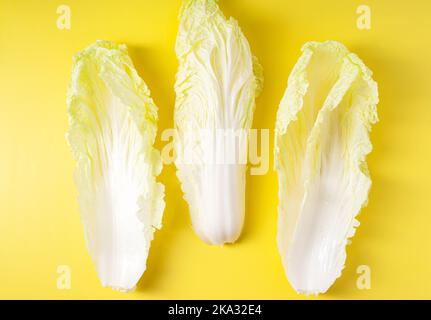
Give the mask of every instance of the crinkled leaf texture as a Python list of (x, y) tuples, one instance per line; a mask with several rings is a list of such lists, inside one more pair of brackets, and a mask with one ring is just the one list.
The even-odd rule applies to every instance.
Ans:
[(125, 291), (133, 289), (146, 268), (146, 263), (148, 252), (155, 228), (160, 228), (164, 206), (164, 186), (156, 182), (155, 177), (160, 173), (162, 166), (159, 153), (153, 146), (157, 129), (157, 109), (150, 96), (149, 90), (134, 68), (125, 45), (117, 45), (111, 42), (98, 41), (74, 56), (72, 74), (67, 99), (70, 128), (66, 136), (76, 161), (75, 177), (82, 220), (88, 249), (95, 264), (102, 285)]
[[(241, 158), (246, 150), (238, 145), (232, 149), (230, 139), (214, 139), (215, 131), (232, 130), (247, 130), (251, 127), (256, 96), (260, 90), (263, 80), (260, 66), (252, 54), (247, 41), (234, 18), (226, 19), (218, 7), (216, 0), (185, 0), (181, 10), (179, 31), (176, 44), (176, 52), (179, 62), (179, 68), (176, 79), (175, 125), (178, 133), (176, 141), (176, 157), (177, 175), (181, 183), (185, 198), (189, 205), (192, 222), (194, 229), (201, 239), (210, 244), (218, 245), (234, 242), (240, 235), (244, 221), (245, 183), (246, 164), (236, 161), (232, 163), (213, 160), (223, 153), (228, 155), (234, 152), (241, 153)], [(197, 141), (186, 136), (200, 136), (203, 130), (210, 133)], [(186, 161), (188, 157), (204, 160), (200, 161)]]
[(378, 120), (376, 106), (378, 102), (377, 84), (373, 81), (371, 72), (355, 54), (349, 52), (342, 44), (332, 41), (323, 43), (311, 42), (304, 45), (302, 55), (295, 66), (289, 78), (287, 89), (279, 107), (277, 116), (275, 140), (275, 167), (278, 173), (279, 189), (278, 245), (287, 277), (294, 288), (300, 293), (313, 294), (324, 293), (341, 274), (346, 258), (345, 246), (359, 224), (355, 217), (367, 201), (371, 180), (368, 173), (365, 157), (372, 149), (369, 137), (370, 126)]

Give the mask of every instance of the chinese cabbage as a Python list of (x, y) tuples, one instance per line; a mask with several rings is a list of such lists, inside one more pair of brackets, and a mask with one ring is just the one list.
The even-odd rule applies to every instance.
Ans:
[[(176, 158), (177, 175), (181, 183), (185, 198), (189, 205), (192, 222), (195, 231), (206, 243), (217, 245), (234, 242), (240, 235), (244, 221), (245, 183), (246, 164), (238, 162), (230, 163), (214, 161), (222, 153), (229, 155), (237, 151), (243, 159), (246, 152), (241, 146), (232, 148), (232, 140), (215, 139), (216, 131), (247, 131), (251, 127), (256, 97), (261, 88), (262, 82), (261, 68), (252, 54), (247, 41), (234, 18), (226, 19), (217, 4), (217, 0), (185, 0), (180, 13), (180, 25), (176, 43), (176, 52), (179, 62), (179, 68), (176, 79), (175, 123), (178, 134), (176, 145), (177, 160)], [(187, 136), (204, 136), (199, 140), (189, 139)], [(203, 160), (189, 163), (187, 157)], [(208, 132), (205, 138), (204, 131)]]
[(278, 173), (279, 187), (278, 245), (287, 277), (294, 288), (301, 293), (311, 294), (324, 293), (341, 274), (346, 258), (345, 246), (359, 224), (355, 217), (366, 203), (371, 182), (368, 172), (365, 158), (372, 148), (369, 137), (370, 126), (378, 120), (376, 106), (378, 102), (377, 84), (373, 81), (371, 72), (355, 54), (349, 52), (342, 44), (331, 41), (322, 43), (311, 42), (304, 45), (302, 54), (289, 77), (288, 86), (280, 105), (277, 115), (275, 138), (275, 167)]
[(72, 74), (68, 92), (67, 101), (70, 127), (67, 138), (76, 161), (75, 180), (78, 191), (78, 197), (87, 246), (102, 284), (123, 291), (129, 291), (134, 287), (145, 270), (148, 252), (155, 228), (160, 228), (164, 206), (164, 186), (156, 182), (155, 177), (160, 173), (162, 166), (158, 151), (153, 146), (157, 129), (157, 108), (150, 96), (149, 90), (134, 68), (125, 45), (118, 45), (105, 41), (98, 41), (74, 56)]

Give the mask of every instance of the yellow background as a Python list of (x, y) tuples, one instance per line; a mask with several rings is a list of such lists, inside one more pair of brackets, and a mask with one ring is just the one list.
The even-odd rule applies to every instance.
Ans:
[[(296, 294), (286, 279), (276, 245), (277, 188), (276, 174), (271, 170), (266, 176), (248, 176), (246, 226), (239, 243), (221, 248), (206, 245), (196, 237), (190, 226), (187, 206), (182, 196), (173, 165), (164, 168), (161, 179), (166, 186), (166, 206), (163, 229), (157, 232), (150, 251), (147, 270), (134, 293), (122, 294), (101, 286), (85, 246), (72, 175), (74, 165), (64, 137), (67, 126), (65, 98), (73, 54), (100, 38), (127, 44), (138, 71), (149, 86), (159, 110), (159, 130), (172, 127), (174, 96), (173, 87), (177, 65), (174, 49), (180, 2), (173, 0), (72, 1), (0, 0), (0, 298), (135, 298), (140, 299), (181, 298), (267, 298), (282, 299), (305, 298)], [(339, 40), (360, 56), (373, 71), (379, 85), (380, 99), (379, 110), (380, 122), (374, 127), (371, 137), (375, 148), (367, 160), (374, 181), (368, 204), (359, 217), (361, 224), (350, 246), (344, 273), (322, 299), (401, 298), (431, 298), (431, 147), (430, 143), (431, 123), (431, 36), (431, 2), (424, 0), (397, 1), (307, 0), (221, 0), (220, 5), (225, 14), (236, 18), (264, 68), (265, 86), (262, 95), (258, 98), (254, 124), (256, 128), (273, 128), (278, 105), (286, 86), (288, 75), (299, 56), (302, 43), (311, 40)], [(72, 272), (72, 287), (69, 291), (56, 288), (57, 265), (70, 265)], [(72, 13), (72, 30), (58, 30), (56, 8), (62, 4), (70, 5)], [(358, 30), (356, 9), (362, 3), (371, 7), (372, 30)], [(357, 267), (363, 264), (370, 266), (372, 274), (371, 290), (356, 289)]]

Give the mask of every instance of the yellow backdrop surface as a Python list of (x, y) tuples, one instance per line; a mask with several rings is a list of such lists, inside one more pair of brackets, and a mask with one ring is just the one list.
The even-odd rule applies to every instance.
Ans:
[[(72, 176), (74, 164), (64, 136), (68, 127), (65, 100), (73, 54), (100, 38), (127, 44), (137, 70), (149, 86), (159, 110), (159, 130), (173, 126), (174, 84), (177, 63), (174, 51), (180, 2), (175, 0), (73, 1), (0, 0), (0, 298), (96, 298), (121, 299), (246, 298), (300, 299), (305, 297), (296, 294), (285, 277), (276, 243), (277, 196), (278, 188), (275, 173), (271, 170), (265, 176), (249, 176), (247, 183), (247, 204), (245, 229), (238, 243), (223, 247), (211, 247), (200, 241), (191, 229), (188, 211), (172, 164), (163, 169), (161, 180), (166, 186), (166, 207), (162, 229), (156, 233), (150, 252), (148, 267), (135, 292), (123, 294), (101, 286), (85, 245)], [(374, 150), (368, 158), (373, 184), (368, 205), (359, 216), (361, 225), (347, 250), (348, 258), (342, 276), (321, 299), (404, 298), (431, 298), (431, 86), (431, 18), (431, 1), (280, 0), (221, 0), (220, 5), (225, 14), (236, 18), (264, 69), (265, 82), (263, 94), (258, 98), (254, 121), (254, 128), (273, 128), (278, 105), (286, 86), (288, 76), (305, 41), (339, 40), (360, 56), (373, 71), (379, 85), (380, 101), (378, 106), (380, 120), (371, 133)], [(64, 3), (71, 8), (71, 30), (57, 29), (57, 8)], [(371, 30), (360, 30), (357, 26), (357, 7), (364, 4), (371, 8)], [(357, 267), (365, 264), (371, 269), (371, 290), (357, 289)], [(58, 265), (68, 265), (71, 271), (71, 289), (57, 289)], [(157, 147), (164, 145), (158, 137)]]

